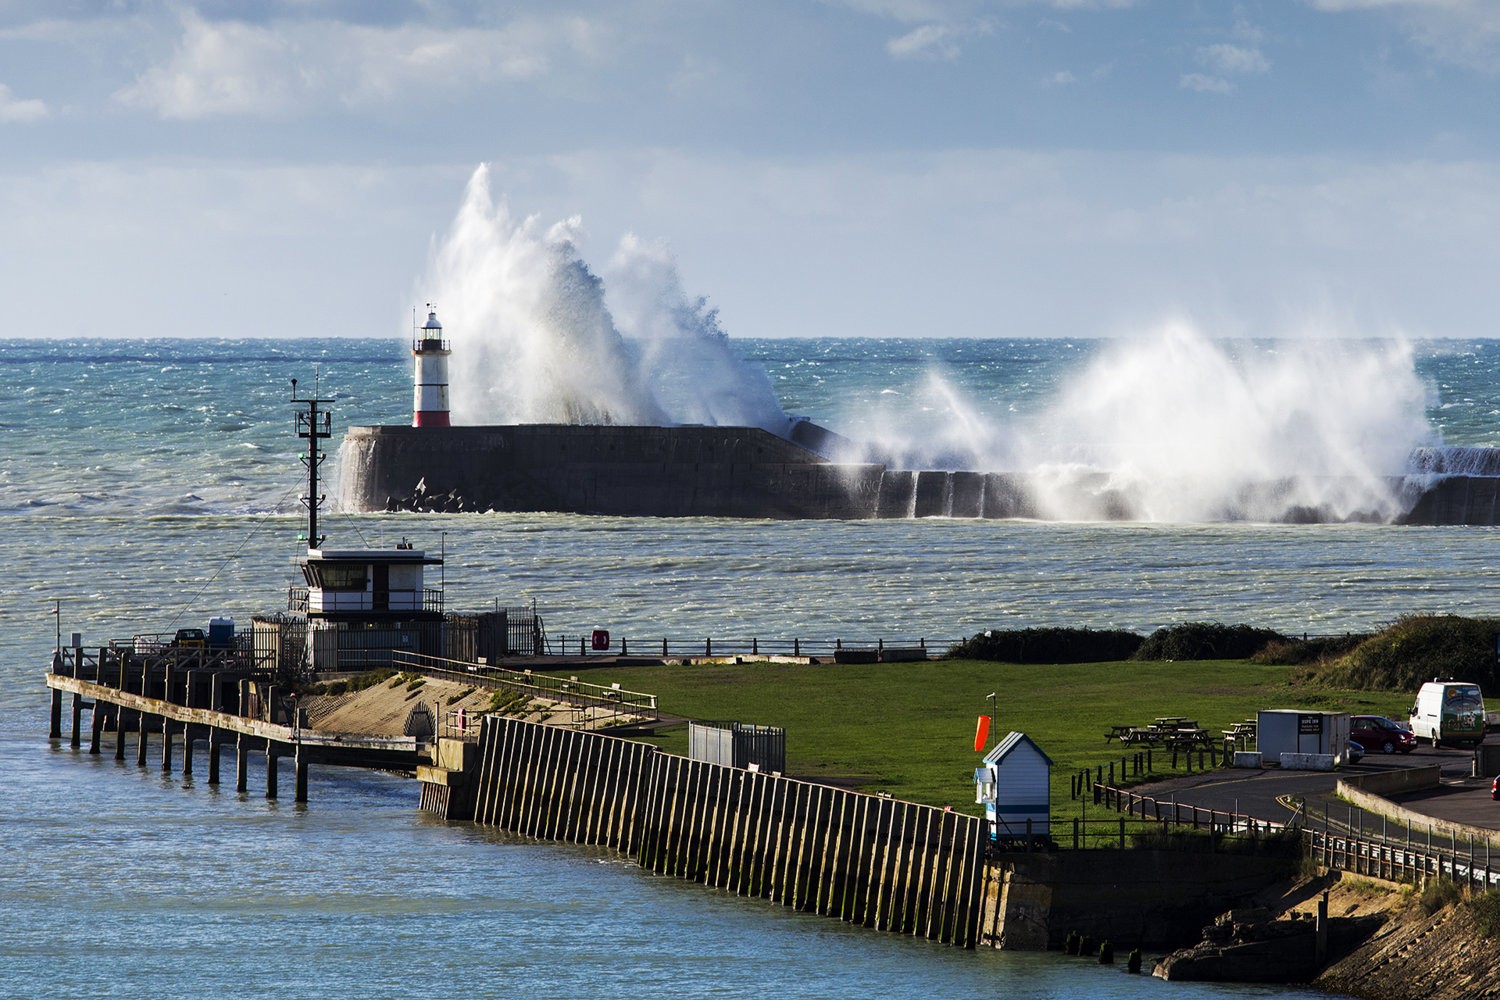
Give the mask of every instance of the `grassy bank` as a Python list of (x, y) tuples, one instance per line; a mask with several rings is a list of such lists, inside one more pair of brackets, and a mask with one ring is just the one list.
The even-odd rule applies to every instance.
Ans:
[[(662, 711), (700, 720), (731, 720), (786, 728), (788, 773), (819, 780), (854, 780), (862, 790), (974, 812), (972, 775), (979, 756), (972, 750), (977, 716), (990, 713), (989, 693), (996, 692), (996, 716), (991, 742), (1013, 729), (1025, 732), (1053, 759), (1053, 814), (1069, 817), (1068, 780), (1074, 771), (1121, 757), (1123, 748), (1102, 738), (1113, 724), (1143, 724), (1159, 716), (1185, 716), (1216, 732), (1265, 708), (1311, 708), (1398, 715), (1410, 705), (1410, 695), (1354, 691), (1291, 684), (1289, 667), (1237, 661), (1123, 662), (1042, 666), (951, 660), (925, 663), (811, 666), (759, 663), (673, 667), (624, 667), (593, 671), (588, 679), (657, 694)], [(668, 733), (654, 742), (672, 753), (687, 753), (686, 729)]]

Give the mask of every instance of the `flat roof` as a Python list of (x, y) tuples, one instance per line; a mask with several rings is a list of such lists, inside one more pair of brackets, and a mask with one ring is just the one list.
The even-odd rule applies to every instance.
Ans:
[(409, 563), (440, 564), (443, 559), (436, 557), (427, 557), (422, 550), (406, 548), (384, 548), (380, 549), (307, 549), (307, 561), (336, 562), (382, 562), (389, 563), (404, 562)]

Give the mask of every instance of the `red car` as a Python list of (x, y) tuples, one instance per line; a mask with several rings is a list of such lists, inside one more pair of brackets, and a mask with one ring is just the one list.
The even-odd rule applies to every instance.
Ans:
[(1378, 752), (1389, 754), (1398, 752), (1409, 753), (1417, 747), (1417, 739), (1413, 733), (1399, 726), (1388, 718), (1376, 716), (1357, 715), (1350, 718), (1350, 739), (1358, 742), (1369, 752)]

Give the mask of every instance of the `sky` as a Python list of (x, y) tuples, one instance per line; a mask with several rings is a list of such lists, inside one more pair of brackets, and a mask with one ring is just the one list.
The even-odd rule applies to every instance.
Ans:
[(669, 250), (686, 294), (706, 297), (730, 337), (1124, 337), (1183, 320), (1214, 336), (1500, 336), (1500, 2), (1492, 0), (529, 0), (500, 4), (451, 0), (195, 2), (0, 0), (0, 294), (15, 337), (406, 336), (471, 174), (487, 163), (493, 197), (545, 226), (576, 217), (582, 257), (599, 271), (627, 237)]

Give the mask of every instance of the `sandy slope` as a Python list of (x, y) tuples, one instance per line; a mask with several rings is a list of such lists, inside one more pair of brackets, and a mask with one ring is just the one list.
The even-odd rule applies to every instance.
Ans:
[[(440, 728), (444, 731), (457, 725), (456, 713), (463, 708), (468, 726), (475, 728), (492, 703), (491, 691), (448, 680), (425, 678), (413, 691), (411, 682), (398, 676), (361, 691), (343, 695), (308, 696), (301, 702), (310, 728), (332, 733), (395, 737), (406, 734), (406, 722), (417, 705), (423, 705), (442, 721)], [(600, 716), (594, 712), (540, 698), (527, 698), (505, 714), (536, 722), (547, 722), (591, 728), (601, 727), (618, 720)]]

